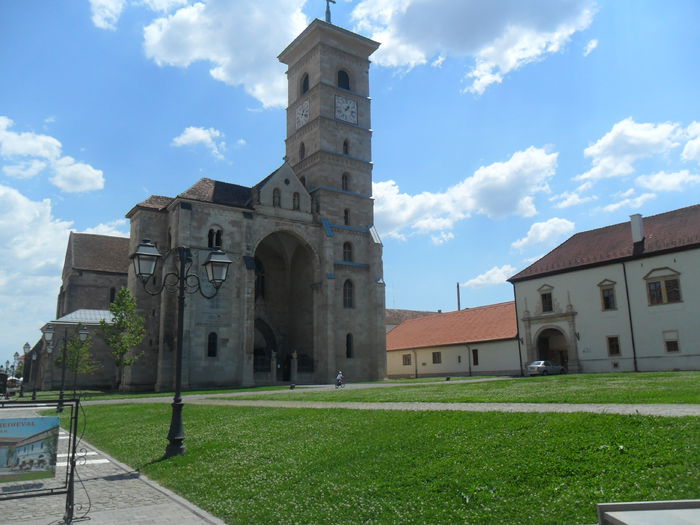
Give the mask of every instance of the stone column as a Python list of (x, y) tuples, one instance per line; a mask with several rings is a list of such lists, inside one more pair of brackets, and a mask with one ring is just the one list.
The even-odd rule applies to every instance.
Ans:
[(298, 375), (298, 359), (297, 352), (293, 351), (291, 355), (290, 383), (296, 384)]

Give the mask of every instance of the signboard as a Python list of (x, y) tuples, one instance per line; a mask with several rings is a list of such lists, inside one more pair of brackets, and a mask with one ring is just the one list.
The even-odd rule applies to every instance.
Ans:
[(55, 477), (59, 430), (59, 417), (33, 417), (29, 418), (0, 419), (0, 483), (51, 478)]

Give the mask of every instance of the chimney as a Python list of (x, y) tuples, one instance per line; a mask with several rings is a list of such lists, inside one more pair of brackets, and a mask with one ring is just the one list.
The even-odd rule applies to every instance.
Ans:
[(634, 214), (630, 216), (631, 221), (631, 225), (632, 239), (633, 243), (637, 243), (644, 240), (644, 235), (642, 218), (641, 214)]
[(644, 252), (644, 238), (643, 223), (641, 214), (634, 214), (630, 216), (631, 222), (631, 229), (633, 245), (633, 255), (639, 255)]

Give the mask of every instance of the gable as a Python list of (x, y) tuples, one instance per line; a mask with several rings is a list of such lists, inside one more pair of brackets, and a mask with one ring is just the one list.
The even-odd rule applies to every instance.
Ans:
[[(257, 186), (258, 194), (258, 204), (263, 206), (276, 207), (287, 210), (295, 210), (295, 194), (297, 194), (299, 202), (298, 210), (307, 213), (311, 213), (311, 198), (305, 187), (301, 183), (288, 163), (284, 163), (281, 167), (270, 175)], [(279, 193), (279, 202), (276, 206), (276, 193)]]

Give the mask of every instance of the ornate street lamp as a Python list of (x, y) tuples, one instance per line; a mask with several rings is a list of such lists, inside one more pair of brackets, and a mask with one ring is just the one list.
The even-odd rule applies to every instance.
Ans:
[[(73, 395), (75, 398), (77, 387), (77, 382), (78, 370), (80, 358), (80, 354), (78, 351), (75, 356), (74, 370), (73, 387)], [(89, 335), (89, 331), (85, 327), (81, 327), (78, 333), (79, 340), (82, 342), (86, 341)]]
[(175, 392), (173, 400), (170, 428), (167, 436), (169, 443), (166, 447), (165, 458), (184, 454), (185, 448), (184, 443), (185, 435), (182, 417), (183, 402), (181, 397), (184, 326), (185, 294), (199, 292), (202, 297), (210, 299), (217, 295), (220, 288), (228, 276), (229, 265), (233, 262), (220, 248), (210, 251), (206, 260), (203, 264), (209, 282), (215, 290), (211, 295), (203, 292), (199, 276), (195, 273), (189, 273), (192, 266), (192, 255), (190, 249), (185, 247), (177, 247), (178, 264), (178, 273), (170, 272), (163, 276), (161, 285), (152, 291), (148, 290), (147, 283), (155, 273), (158, 260), (162, 257), (153, 243), (148, 240), (143, 240), (131, 256), (135, 273), (141, 282), (145, 291), (150, 295), (159, 295), (164, 290), (178, 293), (178, 313), (175, 381)]
[(31, 347), (28, 342), (23, 345), (24, 361), (22, 376), (22, 381), (20, 384), (20, 390), (19, 397), (24, 397), (24, 391), (23, 393), (24, 386), (27, 376), (28, 363), (27, 362), (28, 354), (31, 349)]

